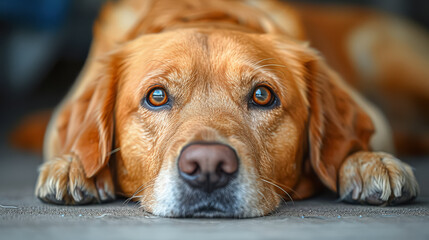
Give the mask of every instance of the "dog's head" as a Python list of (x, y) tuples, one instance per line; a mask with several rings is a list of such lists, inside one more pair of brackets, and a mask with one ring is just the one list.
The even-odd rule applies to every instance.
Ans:
[(248, 217), (268, 214), (278, 206), (282, 198), (288, 198), (288, 194), (300, 197), (294, 190), (305, 178), (304, 174), (314, 171), (326, 186), (336, 191), (337, 170), (345, 156), (352, 151), (365, 148), (372, 131), (371, 121), (336, 83), (336, 77), (310, 48), (301, 43), (266, 34), (251, 34), (232, 31), (187, 29), (142, 36), (123, 45), (108, 57), (105, 70), (100, 74), (92, 87), (82, 93), (86, 107), (78, 108), (88, 117), (82, 123), (78, 142), (74, 144), (74, 152), (80, 156), (88, 177), (93, 176), (103, 166), (107, 164), (114, 134), (114, 147), (119, 148), (114, 165), (119, 191), (140, 201), (145, 210), (161, 216), (223, 216)]

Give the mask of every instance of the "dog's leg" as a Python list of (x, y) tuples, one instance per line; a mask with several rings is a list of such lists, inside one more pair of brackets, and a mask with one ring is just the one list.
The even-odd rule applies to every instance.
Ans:
[(39, 177), (37, 183), (35, 192), (37, 197), (43, 201), (56, 204), (75, 205), (87, 204), (97, 202), (107, 202), (114, 199), (114, 187), (111, 174), (109, 168), (105, 166), (94, 178), (87, 178), (79, 159), (74, 155), (64, 155), (44, 163), (39, 170)]
[(363, 203), (375, 205), (394, 205), (408, 202), (412, 200), (418, 195), (419, 187), (412, 170), (410, 166), (391, 155), (383, 152), (366, 152), (362, 151), (354, 154), (348, 157), (343, 164), (339, 173), (339, 192), (341, 200), (352, 203)]

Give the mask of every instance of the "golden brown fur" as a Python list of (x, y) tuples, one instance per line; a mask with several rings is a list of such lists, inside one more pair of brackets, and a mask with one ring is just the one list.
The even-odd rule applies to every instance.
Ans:
[[(297, 13), (290, 7), (274, 1), (181, 1), (163, 0), (159, 1), (123, 1), (106, 5), (95, 27), (93, 45), (85, 67), (74, 87), (56, 111), (51, 121), (45, 142), (45, 162), (41, 168), (36, 193), (38, 197), (47, 202), (77, 204), (108, 200), (119, 194), (140, 201), (145, 210), (161, 216), (199, 216), (198, 213), (188, 213), (180, 203), (177, 192), (181, 181), (177, 179), (176, 159), (185, 145), (195, 142), (215, 142), (227, 145), (234, 149), (241, 161), (235, 196), (237, 208), (219, 216), (250, 217), (268, 214), (278, 206), (282, 198), (306, 198), (320, 190), (320, 182), (346, 200), (380, 204), (406, 202), (418, 194), (418, 186), (408, 165), (398, 160), (388, 161), (382, 159), (394, 159), (391, 155), (375, 152), (370, 143), (376, 130), (380, 136), (380, 123), (387, 125), (376, 110), (369, 112), (370, 105), (343, 83), (341, 79), (304, 40), (306, 34)], [(158, 111), (145, 107), (142, 100), (153, 85), (161, 85), (166, 89), (173, 103), (170, 109)], [(276, 105), (268, 109), (256, 108), (249, 103), (248, 97), (254, 87), (262, 83), (271, 87), (277, 98)], [(379, 176), (387, 181), (373, 185), (363, 184), (357, 189), (351, 180), (359, 170), (362, 182), (373, 181), (370, 176)], [(363, 159), (381, 167), (370, 170), (361, 168)], [(372, 175), (365, 175), (361, 171), (371, 171)]]

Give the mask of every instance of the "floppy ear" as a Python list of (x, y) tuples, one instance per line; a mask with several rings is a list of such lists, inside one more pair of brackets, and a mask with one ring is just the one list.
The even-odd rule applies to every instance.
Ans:
[(72, 95), (66, 99), (64, 104), (58, 116), (56, 129), (58, 138), (58, 148), (57, 153), (64, 154), (75, 154), (80, 160), (88, 178), (93, 176), (103, 167), (107, 164), (111, 150), (114, 126), (113, 114), (116, 95), (116, 78), (113, 72), (114, 67), (110, 67), (98, 68), (99, 73), (93, 73), (89, 76), (99, 76), (95, 79), (81, 79), (73, 89)]
[(358, 105), (353, 99), (347, 90), (345, 85), (337, 74), (330, 69), (321, 58), (314, 54), (306, 64), (306, 74), (307, 94), (310, 112), (309, 119), (309, 147), (311, 164), (314, 170), (324, 184), (333, 191), (337, 191), (337, 182), (338, 172), (344, 160), (352, 153), (361, 150), (369, 150), (369, 141), (374, 129), (371, 119)]

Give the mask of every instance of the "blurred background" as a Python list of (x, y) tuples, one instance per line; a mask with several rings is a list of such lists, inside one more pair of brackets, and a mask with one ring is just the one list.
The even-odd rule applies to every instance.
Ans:
[[(46, 109), (51, 109), (58, 104), (73, 82), (83, 65), (88, 52), (91, 40), (92, 25), (104, 0), (0, 0), (0, 126), (1, 140), (4, 144), (6, 135), (22, 116), (35, 111)], [(429, 29), (429, 0), (423, 0), (304, 0), (298, 1), (294, 2), (315, 2), (319, 4), (335, 4), (364, 6), (404, 17), (426, 29)]]

